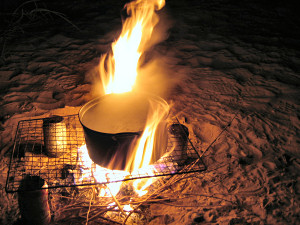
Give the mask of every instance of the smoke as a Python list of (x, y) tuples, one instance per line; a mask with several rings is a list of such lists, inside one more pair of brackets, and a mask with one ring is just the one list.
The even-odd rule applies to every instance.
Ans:
[(179, 84), (183, 77), (178, 71), (175, 71), (176, 67), (174, 66), (177, 63), (172, 56), (174, 54), (173, 49), (168, 46), (169, 31), (173, 24), (172, 19), (168, 17), (165, 9), (159, 11), (159, 15), (157, 15), (157, 19), (159, 16), (159, 21), (156, 26), (155, 26), (150, 40), (147, 44), (146, 50), (140, 59), (138, 71), (138, 75), (135, 87), (134, 86), (135, 90), (140, 91), (148, 92), (166, 99), (171, 93), (174, 88)]

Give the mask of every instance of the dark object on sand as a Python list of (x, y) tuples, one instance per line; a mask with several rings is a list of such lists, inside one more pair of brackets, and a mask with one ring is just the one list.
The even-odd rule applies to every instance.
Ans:
[(43, 179), (38, 176), (33, 176), (27, 175), (21, 182), (19, 189), (18, 199), (21, 216), (24, 224), (37, 225), (45, 225), (50, 223), (51, 219), (50, 209), (48, 201), (48, 194), (47, 183)]

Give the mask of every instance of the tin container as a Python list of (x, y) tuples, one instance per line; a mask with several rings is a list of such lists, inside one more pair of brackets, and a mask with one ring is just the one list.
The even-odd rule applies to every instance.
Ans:
[(55, 116), (43, 119), (43, 128), (44, 142), (45, 150), (46, 154), (50, 157), (58, 157), (62, 156), (66, 152), (67, 144), (67, 131), (65, 123), (63, 120), (63, 117), (59, 116)]
[(38, 176), (33, 176), (27, 175), (21, 182), (19, 189), (18, 198), (19, 206), (22, 219), (24, 224), (41, 225), (45, 225), (50, 223), (51, 219), (50, 206), (49, 208), (47, 183), (43, 179)]

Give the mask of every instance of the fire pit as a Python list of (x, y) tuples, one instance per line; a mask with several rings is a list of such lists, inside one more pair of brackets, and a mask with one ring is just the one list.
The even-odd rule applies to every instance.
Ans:
[(79, 113), (79, 118), (84, 130), (85, 138), (88, 151), (90, 158), (97, 164), (103, 167), (114, 170), (124, 170), (131, 167), (132, 159), (134, 152), (134, 148), (142, 134), (148, 118), (152, 116), (153, 110), (159, 110), (160, 116), (160, 120), (156, 130), (150, 162), (151, 164), (157, 161), (165, 152), (167, 144), (167, 136), (166, 121), (168, 113), (168, 104), (160, 97), (142, 93), (130, 92), (119, 94), (111, 94), (92, 100), (82, 107)]

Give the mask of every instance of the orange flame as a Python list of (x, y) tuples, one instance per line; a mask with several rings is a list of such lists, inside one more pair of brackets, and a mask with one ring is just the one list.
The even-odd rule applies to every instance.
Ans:
[(145, 167), (149, 165), (151, 161), (156, 161), (160, 158), (156, 158), (155, 159), (156, 155), (160, 156), (159, 152), (154, 151), (160, 151), (160, 146), (156, 148), (155, 143), (159, 143), (160, 145), (164, 145), (160, 141), (155, 142), (155, 138), (159, 138), (164, 135), (157, 132), (158, 126), (164, 126), (165, 124), (161, 122), (166, 119), (169, 111), (169, 105), (165, 102), (160, 99), (152, 98), (154, 99), (149, 100), (150, 106), (147, 119), (145, 128), (142, 135), (134, 148), (133, 153), (129, 162), (132, 162), (127, 164), (126, 171), (134, 171)]
[[(85, 144), (78, 149), (78, 159), (79, 163), (82, 168), (86, 168), (85, 170), (83, 169), (82, 174), (79, 180), (80, 183), (84, 179), (93, 177), (97, 182), (102, 183), (110, 182), (112, 180), (110, 179), (117, 180), (123, 180), (129, 173), (125, 171), (115, 170), (110, 170), (100, 166), (94, 163), (90, 158)], [(102, 196), (110, 194), (110, 193), (115, 196), (118, 192), (120, 188), (121, 184), (121, 182), (113, 182), (107, 184), (109, 190), (105, 190), (108, 192), (101, 193)]]
[(124, 22), (120, 37), (112, 45), (112, 53), (103, 55), (100, 60), (99, 69), (102, 84), (105, 94), (116, 93), (124, 93), (132, 90), (135, 84), (136, 79), (138, 75), (138, 66), (140, 57), (146, 49), (154, 28), (158, 21), (158, 17), (156, 16), (155, 11), (160, 9), (165, 5), (165, 0), (136, 0), (125, 5), (129, 16)]

